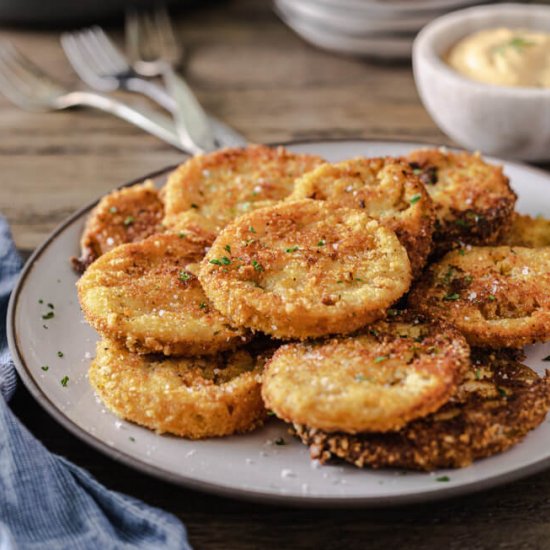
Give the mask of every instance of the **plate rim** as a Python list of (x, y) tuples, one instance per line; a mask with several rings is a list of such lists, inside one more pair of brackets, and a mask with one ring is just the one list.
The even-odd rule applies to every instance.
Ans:
[[(97, 436), (88, 432), (68, 417), (55, 405), (33, 377), (20, 349), (15, 327), (16, 310), (20, 295), (24, 290), (26, 280), (33, 266), (60, 233), (94, 207), (100, 201), (101, 195), (77, 210), (60, 223), (33, 252), (26, 262), (10, 297), (6, 321), (8, 346), (17, 372), (27, 390), (44, 410), (59, 424), (84, 443), (119, 463), (151, 476), (176, 485), (214, 495), (273, 505), (283, 505), (306, 508), (332, 508), (336, 507), (357, 508), (384, 508), (445, 499), (475, 493), (532, 475), (550, 467), (550, 455), (518, 469), (479, 480), (473, 480), (455, 487), (451, 486), (398, 495), (388, 495), (372, 497), (356, 496), (343, 496), (291, 495), (241, 488), (227, 487), (205, 481), (201, 481), (183, 474), (176, 474), (141, 460), (128, 453), (112, 447)], [(396, 144), (438, 147), (442, 146), (429, 141), (413, 141), (394, 139), (344, 138), (301, 139), (267, 143), (271, 146), (285, 146), (334, 143)], [(122, 188), (167, 174), (178, 166), (176, 163), (131, 180), (114, 188)], [(504, 160), (486, 156), (489, 160), (506, 163), (550, 180), (550, 172), (521, 162)], [(448, 149), (460, 149), (455, 146)]]

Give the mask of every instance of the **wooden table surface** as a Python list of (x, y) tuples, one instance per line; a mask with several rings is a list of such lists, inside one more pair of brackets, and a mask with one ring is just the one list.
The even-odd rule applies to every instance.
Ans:
[[(409, 64), (384, 65), (335, 56), (316, 50), (301, 41), (272, 14), (269, 1), (244, 0), (218, 4), (209, 4), (178, 17), (178, 24), (189, 51), (187, 78), (206, 108), (256, 142), (329, 137), (387, 138), (448, 143), (419, 102)], [(480, 494), (437, 503), (378, 510), (315, 510), (265, 506), (215, 497), (172, 486), (129, 469), (92, 450), (55, 423), (20, 385), (12, 404), (17, 415), (49, 449), (86, 468), (109, 488), (131, 494), (177, 515), (187, 525), (191, 542), (197, 548), (214, 549), (339, 548), (478, 549), (516, 548), (533, 549), (550, 548), (550, 471)], [(27, 255), (61, 220), (88, 201), (122, 183), (183, 159), (179, 152), (115, 118), (88, 110), (48, 114), (25, 114), (0, 98), (0, 211), (9, 218), (18, 247)], [(59, 32), (2, 29), (2, 37), (8, 36), (43, 67), (67, 83), (76, 82), (58, 44)], [(120, 26), (109, 28), (120, 39)]]

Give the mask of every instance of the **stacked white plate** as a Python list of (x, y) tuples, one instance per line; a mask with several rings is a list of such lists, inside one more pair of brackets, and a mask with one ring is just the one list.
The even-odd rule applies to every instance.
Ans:
[(382, 58), (410, 58), (412, 43), (417, 32), (431, 20), (445, 13), (471, 5), (489, 3), (472, 0), (274, 0), (275, 10), (284, 22), (305, 40), (320, 48), (339, 53)]

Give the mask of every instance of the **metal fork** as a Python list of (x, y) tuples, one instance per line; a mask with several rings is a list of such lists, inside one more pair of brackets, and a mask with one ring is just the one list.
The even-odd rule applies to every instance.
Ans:
[[(72, 66), (81, 79), (94, 89), (106, 92), (110, 92), (119, 89), (145, 95), (167, 110), (173, 113), (176, 109), (176, 103), (163, 87), (145, 78), (140, 77), (123, 54), (100, 27), (96, 26), (71, 33), (64, 33), (61, 38), (62, 46), (67, 57)], [(221, 147), (241, 146), (246, 144), (247, 140), (240, 134), (216, 118), (209, 116), (217, 144)]]
[(181, 45), (176, 41), (168, 13), (163, 5), (158, 5), (154, 12), (132, 10), (127, 12), (127, 21), (126, 28), (128, 52), (133, 63), (137, 70), (148, 76), (155, 75), (161, 75), (168, 92), (177, 104), (177, 109), (173, 112), (176, 128), (184, 144), (190, 148), (196, 148), (198, 152), (216, 150), (215, 138), (206, 113), (185, 81), (175, 70), (181, 60), (182, 52)]
[(1, 41), (0, 46), (0, 91), (10, 100), (24, 110), (33, 111), (48, 111), (61, 110), (78, 106), (90, 106), (113, 114), (141, 128), (180, 149), (185, 150), (174, 128), (173, 122), (166, 116), (149, 110), (128, 105), (107, 96), (95, 92), (66, 89), (60, 84), (52, 79), (7, 41)]

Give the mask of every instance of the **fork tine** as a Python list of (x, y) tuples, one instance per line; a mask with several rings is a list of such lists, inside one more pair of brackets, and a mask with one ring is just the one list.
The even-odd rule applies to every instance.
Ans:
[(172, 50), (172, 54), (177, 54), (180, 50), (181, 47), (174, 33), (174, 28), (165, 4), (159, 4), (155, 13), (155, 20), (158, 34), (159, 34), (161, 41), (166, 47)]
[(37, 77), (22, 64), (19, 53), (11, 43), (6, 43), (0, 51), (0, 58), (2, 62), (5, 76), (10, 79), (15, 89), (19, 89), (23, 93), (27, 94), (33, 91), (33, 87), (39, 87), (42, 83), (38, 81)]
[(121, 52), (101, 27), (97, 26), (91, 28), (95, 31), (95, 35), (98, 45), (102, 50), (113, 62), (117, 70), (121, 72), (130, 70), (130, 67), (127, 61)]
[(126, 42), (126, 50), (130, 60), (130, 63), (134, 63), (140, 58), (139, 45), (139, 31), (136, 11), (132, 9), (127, 9), (125, 18)]
[(82, 43), (91, 57), (93, 57), (102, 74), (112, 74), (119, 71), (119, 67), (105, 51), (101, 43), (97, 38), (96, 32), (94, 28), (86, 29), (81, 33)]
[(61, 43), (64, 51), (72, 66), (82, 80), (93, 86), (97, 78), (97, 68), (93, 60), (89, 59), (89, 56), (82, 46), (81, 42), (78, 37), (78, 33), (63, 33), (61, 36)]

